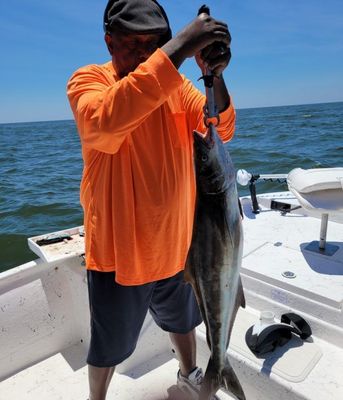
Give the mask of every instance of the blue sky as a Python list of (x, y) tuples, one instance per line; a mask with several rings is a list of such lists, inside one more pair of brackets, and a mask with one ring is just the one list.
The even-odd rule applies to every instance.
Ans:
[[(232, 36), (232, 62), (224, 74), (237, 108), (343, 101), (343, 0), (287, 0), (223, 0), (219, 1), (207, 1), (213, 16), (228, 23)], [(102, 63), (108, 60), (107, 50), (103, 41), (102, 18), (106, 0), (61, 0), (57, 1), (35, 0), (0, 1), (0, 48), (1, 52), (0, 75), (0, 122), (55, 120), (72, 118), (65, 92), (65, 86), (69, 76), (80, 66), (92, 63)], [(194, 18), (202, 1), (185, 0), (161, 1), (168, 14), (174, 34)], [(195, 63), (189, 59), (182, 67), (182, 72), (195, 82), (200, 75)]]

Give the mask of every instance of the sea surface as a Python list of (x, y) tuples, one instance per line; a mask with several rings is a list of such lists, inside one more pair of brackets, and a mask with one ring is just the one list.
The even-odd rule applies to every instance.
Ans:
[[(82, 170), (82, 162), (79, 138), (73, 121), (53, 121), (47, 122), (0, 124), (0, 272), (37, 258), (28, 248), (26, 238), (75, 226), (82, 225), (82, 210), (79, 203), (79, 186)], [(227, 145), (237, 170), (242, 168), (253, 173), (287, 173), (295, 167), (313, 168), (343, 166), (343, 102), (322, 104), (260, 108), (237, 110), (237, 120), (235, 138)], [(287, 190), (284, 184), (258, 184), (257, 192)], [(247, 188), (239, 187), (239, 194), (247, 194)]]

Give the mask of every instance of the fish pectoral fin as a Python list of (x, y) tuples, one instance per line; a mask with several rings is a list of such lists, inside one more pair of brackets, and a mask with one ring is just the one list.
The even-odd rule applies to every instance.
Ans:
[(239, 400), (246, 400), (246, 398), (240, 383), (234, 371), (229, 362), (227, 356), (226, 358), (225, 365), (220, 374), (218, 372), (211, 358), (210, 358), (201, 388), (199, 398), (199, 400), (207, 400), (212, 398), (220, 388), (224, 389), (235, 396)]
[(184, 280), (189, 283), (193, 284), (194, 282), (194, 277), (191, 265), (190, 265), (186, 262), (185, 268), (184, 271)]

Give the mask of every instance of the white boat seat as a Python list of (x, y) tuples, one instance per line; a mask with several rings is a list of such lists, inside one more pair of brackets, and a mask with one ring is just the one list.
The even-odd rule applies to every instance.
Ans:
[[(325, 251), (327, 227), (329, 216), (336, 215), (343, 215), (343, 168), (332, 168), (310, 169), (306, 170), (299, 168), (291, 170), (287, 177), (287, 182), (289, 189), (299, 201), (300, 205), (312, 215), (321, 215), (322, 220), (319, 245), (319, 251)], [(332, 251), (338, 246), (331, 246), (330, 250), (327, 255), (333, 255)], [(314, 250), (313, 243), (310, 250)]]
[(287, 178), (287, 182), (289, 189), (297, 198), (301, 206), (311, 213), (321, 214), (326, 213), (330, 214), (343, 213), (343, 168), (331, 168), (311, 169), (305, 170), (300, 168), (296, 168), (289, 173)]

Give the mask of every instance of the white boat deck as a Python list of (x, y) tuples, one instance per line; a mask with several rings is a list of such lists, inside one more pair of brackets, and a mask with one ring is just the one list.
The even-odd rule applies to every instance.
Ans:
[[(234, 330), (229, 352), (234, 367), (247, 395), (247, 400), (274, 400), (276, 392), (279, 400), (293, 400), (301, 398), (315, 400), (340, 400), (343, 395), (343, 387), (341, 383), (341, 374), (343, 370), (343, 350), (317, 339), (304, 342), (294, 337), (291, 342), (266, 357), (256, 358), (248, 349), (244, 340), (245, 332), (256, 320), (256, 316), (251, 309), (240, 311)], [(109, 390), (108, 399), (188, 400), (176, 387), (176, 375), (178, 368), (178, 363), (167, 343), (167, 336), (157, 330), (152, 321), (147, 319), (141, 340), (141, 345), (127, 362), (120, 366), (114, 376)], [(85, 361), (87, 347), (86, 343), (78, 343), (46, 358), (4, 380), (0, 385), (0, 399), (21, 399), (34, 400), (38, 398), (50, 400), (87, 400), (87, 369)], [(198, 330), (199, 364), (204, 367), (208, 356), (205, 340), (205, 328), (202, 324)], [(217, 396), (222, 400), (233, 400), (231, 396), (220, 391)], [(303, 397), (299, 397), (300, 392)]]
[[(260, 213), (256, 215), (252, 213), (249, 199), (243, 200), (245, 214), (244, 227), (245, 236), (244, 245), (244, 258), (242, 272), (260, 279), (266, 282), (282, 287), (287, 288), (296, 294), (307, 296), (312, 299), (341, 310), (343, 302), (343, 224), (329, 221), (327, 243), (337, 245), (339, 249), (332, 257), (306, 250), (307, 244), (319, 239), (320, 219), (307, 216), (301, 209), (285, 215), (279, 212), (263, 208)], [(294, 197), (285, 198), (286, 192), (280, 195), (274, 194), (276, 200), (294, 202)], [(292, 280), (281, 275), (285, 271), (292, 271), (296, 276)]]
[[(241, 275), (248, 307), (238, 313), (230, 342), (229, 357), (246, 394), (247, 400), (343, 400), (343, 224), (329, 221), (327, 241), (335, 244), (340, 248), (332, 257), (306, 250), (306, 245), (319, 237), (320, 219), (304, 215), (302, 209), (283, 216), (280, 212), (263, 209), (259, 215), (252, 214), (249, 199), (243, 199), (245, 240), (244, 255)], [(60, 259), (32, 262), (1, 274), (0, 281), (0, 399), (86, 400), (88, 393), (86, 355), (89, 338), (89, 320), (85, 273), (81, 257), (65, 255)], [(109, 390), (108, 399), (185, 400), (175, 386), (178, 366), (167, 335), (159, 330), (148, 316), (136, 350), (131, 358), (118, 367)], [(296, 312), (309, 322), (314, 335), (305, 342), (295, 336), (290, 342), (264, 357), (256, 358), (245, 344), (245, 332), (257, 322), (261, 310), (272, 310), (278, 320), (284, 312)], [(205, 339), (205, 328), (202, 324), (197, 330), (198, 364), (205, 369), (209, 354)], [(271, 198), (289, 202), (297, 202), (287, 193), (266, 196), (266, 205)], [(286, 271), (292, 271), (296, 276), (290, 280), (281, 274)], [(220, 398), (233, 400), (228, 395), (220, 392)], [(83, 253), (80, 247), (75, 254)]]
[[(84, 363), (84, 346), (78, 345), (65, 350), (63, 353), (59, 353), (11, 377), (1, 384), (0, 400), (15, 399), (35, 400), (39, 399), (60, 400), (86, 400), (88, 396), (87, 385), (87, 368)], [(115, 373), (108, 392), (108, 399), (135, 400), (187, 400), (186, 396), (176, 387), (176, 375), (178, 368), (178, 363), (176, 359), (164, 354), (162, 356), (125, 373)], [(218, 397), (222, 400), (230, 400), (233, 398), (223, 393), (218, 393)]]

